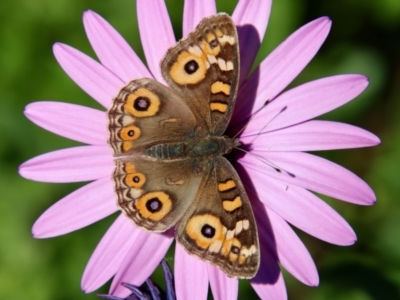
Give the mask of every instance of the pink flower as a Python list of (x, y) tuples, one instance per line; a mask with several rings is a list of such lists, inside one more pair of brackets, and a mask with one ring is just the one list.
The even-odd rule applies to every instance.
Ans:
[[(329, 161), (303, 151), (352, 148), (373, 146), (381, 143), (376, 136), (360, 128), (336, 122), (309, 120), (343, 105), (359, 95), (368, 85), (368, 79), (361, 75), (341, 75), (319, 79), (282, 92), (310, 61), (323, 43), (330, 29), (331, 21), (325, 16), (303, 26), (289, 37), (265, 59), (253, 73), (247, 76), (264, 35), (271, 6), (271, 0), (260, 1), (240, 0), (232, 16), (238, 28), (241, 53), (241, 78), (236, 108), (227, 133), (243, 126), (243, 122), (267, 101), (271, 101), (251, 121), (239, 137), (242, 144), (252, 144), (248, 154), (241, 156), (234, 164), (239, 173), (251, 199), (257, 221), (262, 253), (259, 273), (250, 282), (260, 297), (267, 299), (287, 299), (286, 291), (279, 264), (304, 284), (316, 286), (319, 280), (315, 265), (307, 250), (288, 223), (322, 240), (339, 245), (350, 245), (356, 241), (355, 233), (342, 217), (311, 191), (360, 205), (372, 205), (376, 196), (367, 184), (351, 172)], [(48, 209), (34, 224), (33, 233), (36, 238), (45, 238), (65, 234), (93, 223), (117, 211), (113, 182), (111, 178), (114, 168), (112, 151), (108, 144), (107, 119), (105, 111), (59, 102), (35, 102), (26, 107), (25, 114), (31, 121), (52, 132), (89, 145), (54, 151), (34, 158), (21, 165), (19, 174), (29, 179), (48, 182), (70, 182), (93, 181), (65, 197)], [(107, 109), (120, 89), (133, 78), (152, 77), (164, 83), (159, 65), (167, 49), (176, 43), (164, 1), (155, 0), (137, 0), (137, 10), (141, 38), (149, 70), (144, 65), (122, 37), (100, 16), (90, 10), (84, 13), (85, 30), (100, 63), (71, 47), (60, 43), (54, 45), (54, 54), (65, 72), (85, 91)], [(174, 240), (172, 230), (161, 234), (145, 232), (135, 226), (121, 213), (99, 243), (87, 266), (82, 279), (82, 289), (86, 292), (94, 291), (114, 276), (110, 292), (114, 295), (124, 297), (130, 292), (119, 284), (123, 281), (139, 286), (150, 276)], [(237, 298), (238, 280), (227, 277), (222, 271), (186, 253), (178, 244), (175, 253), (175, 286), (178, 299), (206, 299), (209, 281), (215, 299)], [(183, 36), (187, 35), (203, 17), (217, 13), (214, 0), (200, 1), (186, 0), (184, 9)], [(276, 172), (270, 165), (279, 167), (283, 172)]]

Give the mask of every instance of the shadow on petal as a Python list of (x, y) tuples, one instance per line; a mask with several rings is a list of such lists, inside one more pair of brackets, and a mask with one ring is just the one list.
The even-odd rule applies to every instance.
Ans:
[(260, 201), (251, 179), (245, 169), (239, 164), (233, 165), (239, 174), (248, 194), (254, 213), (258, 229), (259, 240), (261, 256), (260, 267), (256, 276), (251, 281), (252, 283), (274, 285), (278, 280), (281, 275), (281, 272), (278, 263), (278, 259), (277, 246), (275, 238), (269, 218), (265, 208)]
[[(251, 117), (253, 108), (257, 98), (257, 88), (251, 89), (248, 94), (240, 93), (240, 85), (237, 93), (243, 97), (237, 97), (235, 106), (227, 133), (229, 136), (233, 136), (246, 125)], [(260, 45), (260, 37), (255, 27), (251, 25), (245, 25), (243, 26), (238, 26), (237, 29), (240, 47), (242, 49), (246, 49), (246, 54), (253, 51), (257, 51)], [(252, 74), (252, 84), (257, 87), (259, 86), (260, 74), (259, 67)], [(240, 82), (246, 81), (248, 74), (242, 71), (240, 75)], [(241, 61), (240, 64), (241, 69), (244, 64), (250, 65), (246, 72), (250, 70), (252, 62), (246, 60), (245, 62)], [(244, 57), (241, 54), (241, 59)]]
[(243, 83), (247, 78), (254, 62), (256, 56), (261, 44), (261, 41), (258, 30), (252, 25), (246, 24), (247, 25), (237, 26), (237, 30), (239, 41), (239, 49), (246, 49), (240, 53), (240, 73), (239, 84)]

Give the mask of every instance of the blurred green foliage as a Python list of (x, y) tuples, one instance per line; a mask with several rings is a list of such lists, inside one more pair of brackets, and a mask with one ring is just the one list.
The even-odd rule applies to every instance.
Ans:
[[(400, 0), (395, 0), (321, 0), (275, 0), (270, 20), (257, 62), (261, 60), (292, 32), (302, 25), (320, 16), (329, 15), (333, 21), (333, 27), (326, 42), (316, 57), (295, 81), (294, 85), (321, 77), (343, 73), (361, 73), (371, 78), (368, 90), (354, 101), (322, 118), (342, 121), (360, 126), (378, 135), (383, 145), (373, 148), (329, 152), (320, 154), (350, 169), (367, 181), (376, 192), (378, 201), (374, 207), (361, 207), (329, 199), (325, 199), (346, 218), (358, 234), (358, 241), (354, 246), (346, 248), (330, 245), (299, 232), (317, 264), (321, 282), (318, 288), (306, 287), (285, 272), (285, 279), (290, 299), (347, 299), (358, 300), (381, 299), (400, 299), (400, 202), (397, 198), (400, 194), (400, 154)], [(84, 10), (91, 9), (102, 15), (123, 35), (143, 59), (143, 54), (138, 33), (134, 0), (105, 1), (85, 0), (76, 1), (70, 0), (0, 1), (0, 198), (0, 299), (97, 299), (94, 294), (85, 296), (79, 288), (83, 270), (93, 250), (115, 216), (68, 235), (46, 240), (34, 240), (30, 233), (31, 226), (45, 209), (82, 184), (51, 184), (28, 181), (17, 175), (18, 165), (32, 157), (52, 150), (74, 146), (78, 143), (51, 134), (31, 123), (23, 115), (24, 105), (37, 100), (58, 100), (96, 107), (100, 107), (74, 84), (55, 62), (51, 48), (54, 42), (59, 41), (73, 46), (94, 57), (84, 32), (81, 16)], [(177, 39), (181, 37), (181, 24), (183, 1), (168, 0), (167, 3)], [(255, 295), (247, 281), (241, 281), (240, 296), (244, 299)], [(236, 1), (217, 1), (219, 11), (232, 12)], [(157, 271), (154, 280), (162, 284), (161, 273)], [(173, 265), (173, 253), (167, 255), (169, 264)]]

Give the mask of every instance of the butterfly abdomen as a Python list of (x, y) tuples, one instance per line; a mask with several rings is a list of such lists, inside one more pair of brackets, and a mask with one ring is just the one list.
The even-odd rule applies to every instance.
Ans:
[(181, 142), (179, 143), (163, 143), (151, 146), (144, 151), (144, 154), (157, 159), (160, 160), (168, 160), (184, 158), (186, 157), (186, 147), (185, 143)]

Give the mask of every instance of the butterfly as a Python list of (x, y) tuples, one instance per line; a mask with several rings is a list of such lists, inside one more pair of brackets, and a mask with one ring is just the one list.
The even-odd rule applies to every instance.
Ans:
[(109, 143), (112, 147), (116, 166), (113, 176), (119, 208), (138, 226), (152, 232), (164, 232), (175, 225), (175, 238), (188, 252), (220, 268), (230, 277), (251, 278), (257, 273), (260, 261), (260, 253), (257, 228), (249, 199), (240, 179), (232, 164), (223, 156), (239, 145), (238, 139), (224, 136), (234, 108), (239, 83), (239, 52), (237, 30), (232, 20), (227, 14), (218, 14), (202, 20), (193, 32), (169, 49), (161, 63), (162, 74), (169, 87), (149, 78), (136, 79), (128, 83), (113, 100), (108, 116)]

